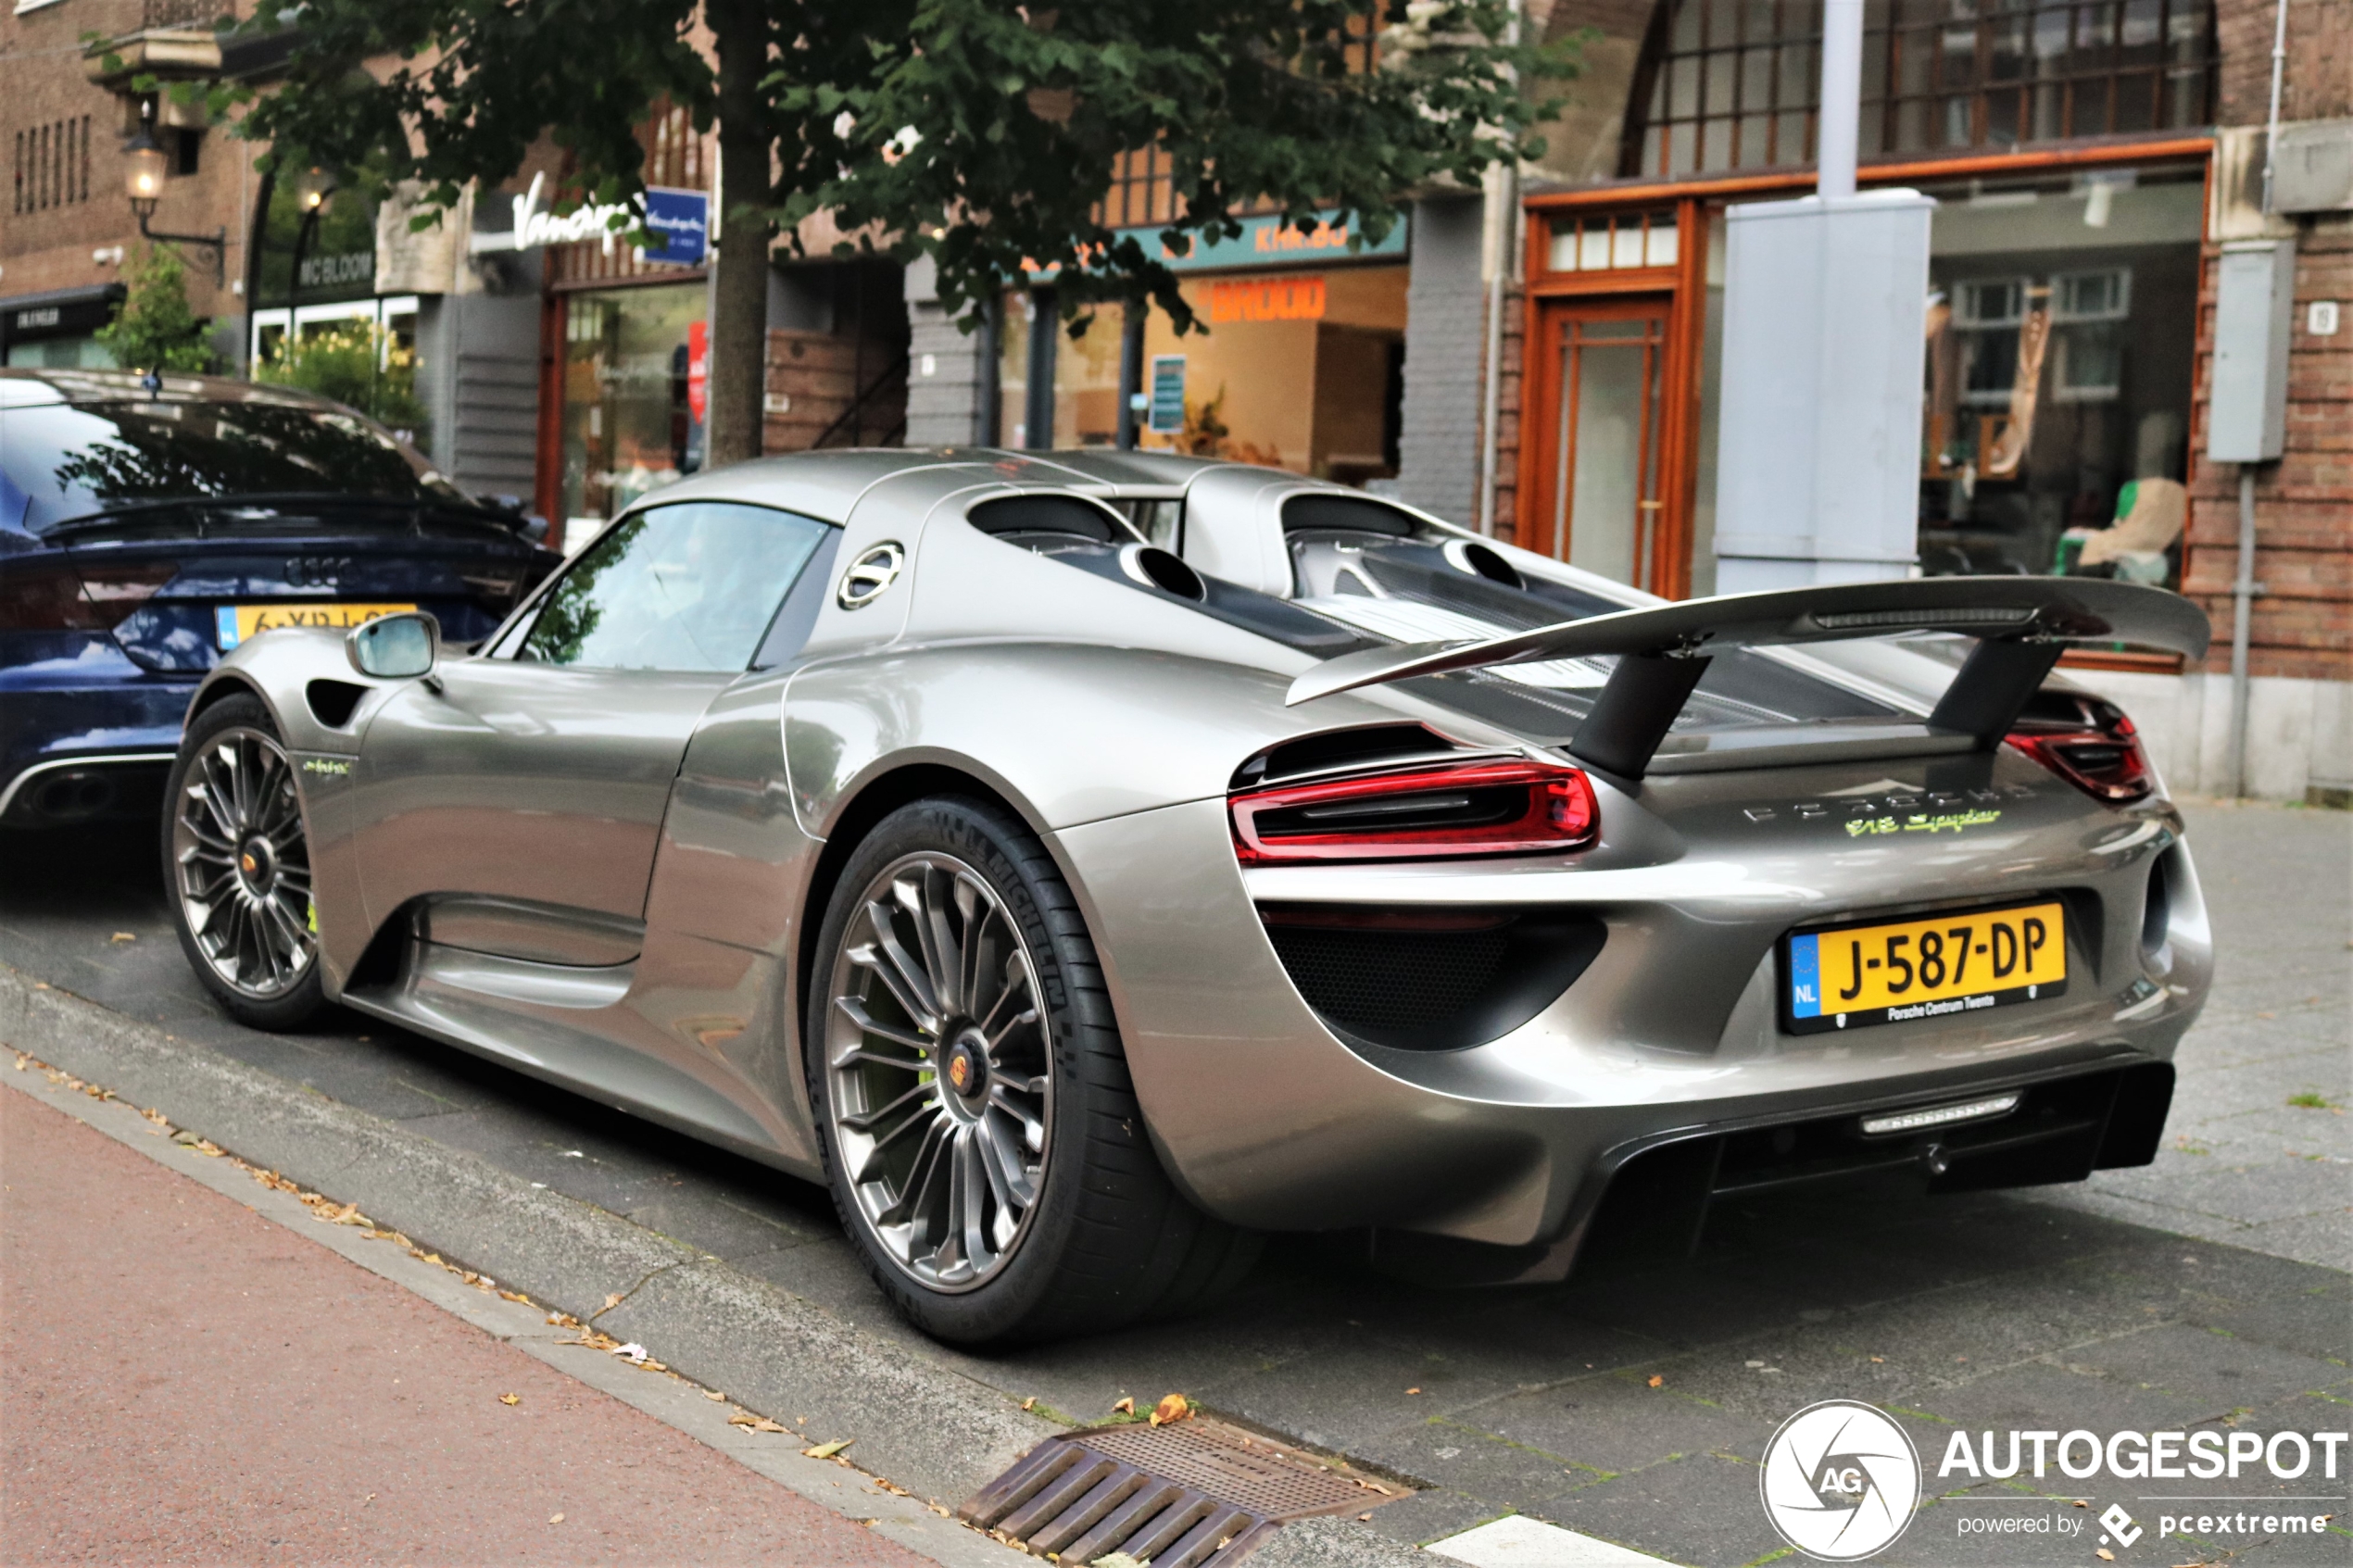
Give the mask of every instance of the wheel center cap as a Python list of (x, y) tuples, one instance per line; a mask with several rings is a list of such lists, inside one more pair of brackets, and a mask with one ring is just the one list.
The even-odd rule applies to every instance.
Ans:
[(969, 1036), (956, 1040), (948, 1051), (942, 1064), (941, 1074), (950, 1088), (968, 1101), (977, 1100), (986, 1091), (988, 1076), (988, 1060), (979, 1042)]
[(258, 895), (268, 891), (274, 877), (274, 851), (267, 840), (256, 837), (246, 841), (240, 850), (237, 862), (240, 875), (249, 891)]

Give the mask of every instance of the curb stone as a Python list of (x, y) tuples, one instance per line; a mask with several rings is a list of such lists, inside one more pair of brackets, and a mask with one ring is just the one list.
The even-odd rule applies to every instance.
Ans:
[[(208, 1050), (0, 964), (0, 1045), (19, 1049), (202, 1133), (223, 1148), (359, 1209), (429, 1249), (601, 1328), (635, 1338), (686, 1377), (737, 1393), (746, 1406), (786, 1422), (800, 1414), (856, 1439), (859, 1466), (952, 1509), (1055, 1427), (976, 1381), (909, 1352), (908, 1348), (610, 1212), (530, 1184), (483, 1160)], [(858, 1430), (878, 1411), (900, 1417), (886, 1429)]]

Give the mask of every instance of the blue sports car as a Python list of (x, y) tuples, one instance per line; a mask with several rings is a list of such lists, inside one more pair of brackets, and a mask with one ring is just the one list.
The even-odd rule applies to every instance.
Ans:
[(431, 611), (454, 643), (485, 636), (560, 560), (532, 537), (544, 527), (515, 510), (466, 496), (390, 432), (346, 408), (295, 390), (209, 378), (56, 370), (0, 370), (0, 827), (44, 827), (154, 809), (195, 684), (227, 649), (279, 626), (345, 626), (409, 608)]

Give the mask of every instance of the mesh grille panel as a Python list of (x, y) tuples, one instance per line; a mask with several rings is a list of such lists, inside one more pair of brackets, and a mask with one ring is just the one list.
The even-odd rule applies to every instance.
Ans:
[(1505, 928), (1467, 932), (1389, 932), (1269, 925), (1274, 947), (1301, 994), (1317, 1011), (1344, 1024), (1386, 1029), (1431, 1027), (1449, 1022), (1478, 1000), (1496, 981), (1508, 947)]

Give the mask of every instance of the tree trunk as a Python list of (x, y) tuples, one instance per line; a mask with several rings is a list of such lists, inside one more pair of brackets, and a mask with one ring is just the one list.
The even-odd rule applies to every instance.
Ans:
[(768, 257), (774, 226), (755, 210), (765, 206), (771, 184), (771, 150), (760, 102), (760, 82), (767, 68), (767, 31), (759, 0), (706, 0), (705, 15), (714, 35), (718, 63), (718, 131), (721, 198), (725, 207), (713, 257), (712, 320), (709, 335), (707, 468), (740, 461), (761, 455), (763, 410)]

